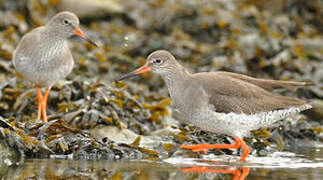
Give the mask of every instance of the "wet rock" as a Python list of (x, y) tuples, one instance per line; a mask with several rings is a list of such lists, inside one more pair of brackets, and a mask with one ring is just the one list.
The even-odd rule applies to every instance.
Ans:
[(6, 141), (7, 140), (2, 139), (1, 141), (0, 139), (0, 164), (4, 164), (8, 166), (10, 166), (18, 162), (20, 158), (20, 156), (19, 152), (14, 150), (14, 149), (10, 147)]
[(92, 128), (90, 132), (92, 136), (100, 139), (107, 138), (118, 143), (121, 143), (130, 144), (136, 139), (138, 135), (127, 129), (123, 129), (121, 130), (118, 128), (114, 126), (104, 126), (100, 127)]
[[(119, 143), (130, 144), (134, 142), (139, 136), (139, 135), (127, 129), (120, 129), (114, 126), (98, 126), (98, 127), (91, 129), (90, 132), (93, 137), (100, 139), (107, 138), (112, 141)], [(138, 146), (149, 147), (149, 148), (158, 146), (157, 142), (161, 141), (160, 137), (156, 136), (140, 136), (142, 140), (141, 140), (139, 145), (138, 143)]]
[(322, 124), (323, 124), (323, 100), (317, 99), (315, 100), (313, 100), (309, 103), (312, 105), (312, 109), (307, 110), (303, 112), (305, 114), (310, 117), (310, 118), (319, 122)]
[(117, 1), (111, 0), (81, 0), (83, 1), (75, 0), (61, 0), (56, 5), (58, 10), (61, 11), (69, 11), (73, 12), (80, 18), (98, 18), (117, 13), (123, 13), (125, 12), (123, 6), (118, 3)]

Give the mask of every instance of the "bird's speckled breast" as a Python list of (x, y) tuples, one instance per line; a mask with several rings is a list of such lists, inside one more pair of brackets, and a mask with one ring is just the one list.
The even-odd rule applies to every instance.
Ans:
[(51, 86), (59, 80), (64, 78), (71, 72), (74, 63), (73, 58), (69, 49), (67, 41), (54, 41), (41, 44), (39, 44), (32, 49), (24, 50), (21, 51), (16, 54), (16, 61), (15, 66), (18, 72), (24, 76), (24, 78), (38, 85), (47, 87)]

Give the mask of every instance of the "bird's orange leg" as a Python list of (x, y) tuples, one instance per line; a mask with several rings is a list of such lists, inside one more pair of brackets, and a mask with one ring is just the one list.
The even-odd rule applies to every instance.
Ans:
[(247, 145), (241, 137), (240, 142), (241, 140), (241, 144), (243, 151), (243, 153), (240, 160), (241, 161), (245, 160), (245, 158), (249, 155), (250, 151), (249, 147)]
[(48, 122), (47, 117), (47, 101), (50, 90), (50, 88), (47, 88), (45, 93), (44, 96), (42, 103), (42, 110), (43, 116), (43, 120), (45, 123)]
[(248, 147), (245, 143), (241, 137), (241, 139), (237, 138), (233, 138), (235, 142), (235, 144), (207, 144), (189, 145), (181, 145), (180, 148), (184, 149), (188, 149), (194, 151), (192, 152), (197, 152), (204, 151), (206, 155), (208, 153), (208, 149), (237, 149), (241, 147), (242, 145), (243, 150), (243, 154), (240, 160), (241, 161), (243, 161), (248, 155), (250, 151)]
[(37, 119), (41, 120), (39, 119), (41, 119), (42, 109), (42, 100), (43, 98), (40, 90), (38, 86), (39, 85), (35, 85), (37, 95), (38, 101), (38, 112)]

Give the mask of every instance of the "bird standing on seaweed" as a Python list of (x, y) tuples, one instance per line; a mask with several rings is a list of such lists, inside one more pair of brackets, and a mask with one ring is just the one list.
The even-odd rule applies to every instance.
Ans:
[(121, 77), (121, 80), (129, 77), (149, 71), (161, 75), (167, 86), (174, 108), (184, 117), (186, 121), (204, 130), (216, 133), (229, 135), (234, 138), (235, 144), (212, 144), (182, 145), (181, 148), (193, 150), (195, 152), (205, 151), (207, 153), (208, 149), (234, 149), (243, 148), (243, 152), (240, 161), (243, 161), (248, 155), (250, 151), (243, 138), (251, 135), (249, 131), (273, 124), (273, 123), (286, 117), (312, 107), (304, 100), (279, 95), (272, 93), (273, 90), (281, 88), (291, 90), (293, 90), (300, 86), (305, 86), (310, 84), (305, 82), (297, 82), (259, 79), (253, 78), (245, 75), (222, 71), (214, 72), (207, 72), (191, 74), (184, 67), (178, 63), (173, 55), (167, 51), (163, 50), (159, 50), (152, 53), (148, 56), (146, 64), (136, 70)]
[[(75, 35), (86, 40), (87, 41), (96, 46), (94, 42), (89, 39), (79, 27), (79, 19), (75, 14), (65, 11), (66, 12), (61, 12), (56, 15), (45, 25), (34, 29), (30, 32), (24, 35), (22, 38), (13, 54), (13, 63), (15, 68), (23, 77), (25, 79), (35, 84), (38, 101), (38, 114), (37, 118), (40, 119), (43, 115), (43, 121), (47, 123), (47, 100), (50, 89), (57, 81), (66, 77), (72, 70), (74, 63), (72, 55), (68, 45), (68, 39)], [(40, 87), (46, 87), (46, 91), (43, 97), (39, 88)]]

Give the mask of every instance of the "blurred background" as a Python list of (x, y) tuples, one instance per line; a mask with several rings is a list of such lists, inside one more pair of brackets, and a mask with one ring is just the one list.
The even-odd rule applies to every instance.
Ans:
[[(72, 155), (77, 158), (98, 159), (129, 159), (177, 157), (183, 152), (176, 147), (183, 142), (194, 143), (227, 143), (233, 141), (228, 137), (205, 132), (175, 121), (181, 118), (172, 115), (167, 89), (160, 77), (146, 73), (125, 82), (114, 81), (122, 75), (135, 69), (143, 64), (148, 54), (157, 49), (168, 49), (186, 67), (192, 72), (225, 70), (261, 78), (314, 82), (314, 86), (302, 89), (296, 92), (280, 92), (286, 95), (307, 99), (313, 104), (314, 108), (301, 115), (280, 123), (274, 128), (260, 130), (254, 133), (257, 138), (248, 140), (248, 144), (253, 147), (253, 152), (261, 156), (266, 156), (268, 152), (315, 144), (323, 141), (322, 131), (323, 111), (323, 2), (319, 0), (273, 0), (269, 1), (247, 0), (82, 0), (0, 0), (0, 96), (1, 146), (4, 150), (3, 157), (16, 157), (8, 159), (13, 162), (22, 157), (51, 157)], [(60, 82), (53, 88), (48, 101), (49, 125), (44, 125), (36, 120), (37, 106), (34, 102), (36, 98), (34, 90), (17, 77), (11, 61), (13, 52), (22, 36), (34, 28), (43, 25), (58, 12), (67, 10), (73, 12), (80, 18), (82, 30), (98, 44), (97, 48), (77, 38), (70, 40), (70, 46), (75, 62), (74, 70), (65, 80)], [(223, 152), (217, 154), (238, 154), (238, 151)]]

